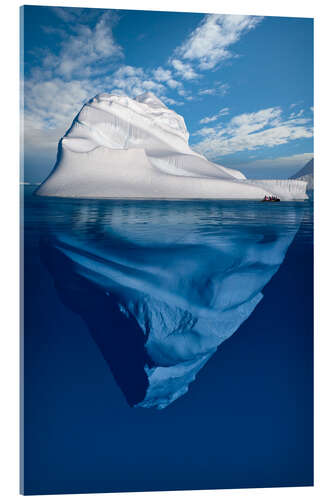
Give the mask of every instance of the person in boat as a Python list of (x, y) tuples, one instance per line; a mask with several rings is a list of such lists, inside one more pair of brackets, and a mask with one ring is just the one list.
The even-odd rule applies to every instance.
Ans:
[(280, 201), (280, 200), (277, 196), (273, 195), (265, 195), (263, 201), (267, 201), (274, 202)]

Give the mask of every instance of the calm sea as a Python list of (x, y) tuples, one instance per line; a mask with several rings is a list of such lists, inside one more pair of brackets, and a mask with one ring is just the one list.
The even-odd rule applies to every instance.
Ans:
[[(22, 192), (24, 211), (22, 222), (24, 297), (23, 367), (24, 381), (24, 493), (29, 494), (92, 493), (96, 492), (301, 486), (313, 484), (313, 205), (311, 201), (302, 202), (264, 203), (249, 201), (141, 201), (58, 199), (32, 196), (33, 188), (27, 185)], [(168, 286), (174, 295), (189, 300), (191, 287), (200, 276), (203, 294), (214, 293), (214, 269), (221, 265), (220, 256), (227, 254), (239, 259), (259, 258), (260, 262), (278, 263), (278, 270), (262, 289), (263, 298), (249, 317), (230, 338), (221, 344), (217, 351), (199, 373), (186, 394), (163, 410), (131, 408), (94, 340), (82, 310), (92, 304), (77, 303), (75, 308), (63, 290), (80, 288), (80, 283), (53, 251), (59, 241), (78, 251), (81, 258), (93, 249), (96, 262), (104, 255), (127, 256), (132, 262), (150, 264), (152, 275), (167, 276), (160, 286)], [(96, 313), (89, 322), (106, 322)], [(96, 286), (104, 287), (100, 276)], [(131, 367), (123, 366), (130, 375)], [(129, 278), (124, 270), (122, 279)]]

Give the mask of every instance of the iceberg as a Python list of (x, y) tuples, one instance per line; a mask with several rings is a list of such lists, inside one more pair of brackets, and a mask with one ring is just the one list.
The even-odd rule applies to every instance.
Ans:
[(285, 206), (279, 215), (274, 206), (270, 215), (258, 205), (246, 204), (240, 208), (209, 201), (185, 201), (141, 202), (130, 201), (76, 200), (72, 214), (66, 218), (66, 227), (53, 228), (41, 238), (41, 257), (53, 277), (56, 289), (63, 303), (83, 319), (129, 404), (134, 407), (163, 409), (186, 393), (199, 372), (223, 342), (230, 337), (251, 314), (263, 297), (262, 290), (279, 268), (300, 224), (302, 206)]
[(312, 159), (308, 161), (304, 167), (303, 167), (290, 178), (292, 179), (296, 179), (304, 181), (307, 183), (307, 191), (313, 192), (314, 188), (314, 158), (312, 158)]
[(191, 148), (188, 143), (189, 135), (183, 117), (168, 107), (150, 91), (133, 99), (129, 97), (103, 93), (96, 96), (84, 105), (64, 137), (59, 141), (57, 160), (52, 172), (36, 191), (37, 195), (48, 196), (88, 198), (157, 199), (261, 199), (266, 195), (278, 196), (282, 200), (302, 200), (306, 198), (306, 182), (299, 180), (249, 180), (239, 171), (211, 162)]

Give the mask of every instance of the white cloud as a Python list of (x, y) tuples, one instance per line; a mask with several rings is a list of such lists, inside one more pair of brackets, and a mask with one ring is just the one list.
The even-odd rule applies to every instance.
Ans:
[(154, 78), (158, 81), (164, 82), (171, 79), (172, 77), (172, 75), (171, 70), (162, 68), (163, 67), (158, 67), (157, 69), (153, 70), (153, 74)]
[(213, 127), (204, 127), (194, 133), (193, 135), (196, 136), (201, 136), (205, 137), (209, 136), (210, 137), (216, 134), (216, 129)]
[(298, 101), (294, 103), (290, 104), (290, 109), (292, 109), (296, 107), (297, 107), (303, 103), (302, 99), (301, 101)]
[(275, 108), (268, 108), (261, 110), (257, 112), (249, 113), (245, 113), (236, 116), (231, 119), (226, 129), (226, 133), (231, 136), (235, 134), (242, 136), (247, 135), (256, 131), (262, 129), (268, 125), (278, 125), (282, 111), (280, 107)]
[(49, 80), (37, 82), (33, 80), (27, 80), (25, 83), (25, 92), (24, 96), (26, 109), (25, 116), (30, 126), (49, 128), (55, 128), (67, 123), (70, 124), (75, 114), (79, 111), (79, 107), (89, 98), (96, 93), (91, 83), (87, 80), (67, 82), (55, 77), (53, 80)]
[(143, 68), (123, 65), (105, 81), (109, 84), (110, 89), (115, 88), (121, 89), (126, 94), (133, 97), (147, 91), (151, 91), (159, 95), (165, 92), (166, 89), (164, 85), (151, 79), (148, 73), (143, 70)]
[[(115, 17), (112, 12), (97, 13), (92, 9), (70, 9), (54, 8), (53, 12), (65, 23), (67, 32), (60, 27), (57, 34), (61, 46), (56, 53), (45, 50), (38, 53), (39, 64), (31, 69), (30, 74), (26, 75), (24, 82), (25, 128), (28, 149), (39, 130), (41, 147), (48, 143), (53, 135), (49, 133), (50, 129), (55, 129), (63, 135), (81, 106), (91, 97), (104, 90), (106, 68), (113, 64), (114, 59), (122, 56), (122, 49), (114, 40), (112, 31), (115, 21)], [(95, 20), (91, 25), (85, 25), (80, 22), (87, 18)], [(53, 36), (53, 30), (46, 26), (43, 31)], [(56, 147), (57, 139), (54, 145)]]
[[(57, 15), (66, 26), (66, 30), (70, 29), (74, 27), (79, 24), (93, 23), (101, 17), (101, 9), (96, 9), (80, 7), (50, 7), (54, 14)], [(110, 10), (106, 13), (112, 17), (113, 21), (118, 21), (118, 14), (114, 11)]]
[[(71, 34), (64, 38), (61, 43), (61, 47), (58, 54), (49, 53), (44, 56), (42, 66), (46, 69), (51, 70), (54, 75), (69, 80), (76, 77), (88, 77), (96, 73), (100, 72), (100, 68), (96, 68), (97, 64), (103, 61), (118, 58), (123, 56), (122, 48), (115, 42), (112, 31), (114, 20), (112, 13), (106, 12), (99, 19), (94, 27), (77, 23), (70, 24), (71, 30)], [(73, 14), (64, 12), (65, 17)]]
[(192, 32), (188, 38), (180, 47), (176, 49), (176, 55), (186, 60), (196, 61), (200, 69), (205, 70), (212, 69), (221, 61), (233, 57), (228, 48), (240, 39), (243, 34), (256, 27), (262, 19), (261, 17), (238, 15), (219, 15), (211, 14), (206, 16), (196, 29)]
[(304, 113), (304, 109), (299, 110), (301, 111), (296, 112), (292, 112), (289, 117), (289, 118), (293, 119), (291, 118), (297, 118), (301, 117)]
[(159, 97), (166, 105), (170, 106), (180, 106), (184, 105), (184, 103), (168, 97), (163, 95)]
[(24, 151), (27, 162), (32, 163), (43, 163), (45, 169), (50, 168), (55, 160), (57, 151), (57, 144), (59, 140), (70, 126), (73, 119), (85, 102), (96, 93), (96, 87), (88, 80), (67, 82), (57, 78), (50, 80), (37, 82), (29, 80), (25, 81), (25, 92), (24, 97), (25, 101), (24, 124)]
[(172, 71), (169, 69), (165, 69), (161, 67), (157, 67), (159, 68), (152, 70), (152, 77), (159, 82), (162, 82), (169, 86), (172, 89), (182, 89), (183, 87), (182, 83), (174, 79), (173, 76)]
[(216, 93), (216, 89), (214, 88), (209, 88), (207, 89), (202, 89), (198, 91), (198, 94), (201, 95), (215, 95)]
[(210, 123), (211, 122), (215, 121), (220, 117), (229, 114), (229, 108), (222, 108), (218, 113), (212, 116), (206, 117), (200, 120), (199, 123), (202, 124)]
[(218, 83), (216, 82), (215, 86), (212, 88), (204, 89), (200, 89), (198, 92), (199, 95), (219, 95), (223, 96), (228, 93), (229, 85), (225, 83), (223, 84)]
[(171, 79), (166, 82), (169, 87), (173, 89), (178, 89), (182, 88), (182, 84), (174, 79), (171, 78)]
[(199, 76), (194, 70), (192, 66), (190, 64), (182, 62), (181, 60), (177, 59), (172, 59), (171, 58), (170, 63), (176, 71), (179, 76), (186, 80), (190, 80), (198, 78)]
[(71, 23), (76, 21), (77, 19), (76, 11), (73, 9), (69, 8), (57, 7), (53, 7), (52, 9), (55, 14), (63, 21), (66, 23)]
[(208, 129), (205, 127), (194, 134), (205, 137), (193, 147), (198, 151), (213, 159), (226, 155), (246, 150), (251, 151), (259, 148), (272, 147), (287, 143), (293, 140), (304, 138), (309, 138), (313, 136), (313, 131), (311, 125), (311, 120), (306, 118), (282, 119), (282, 110), (278, 107), (264, 109), (254, 113), (246, 113), (233, 117), (224, 127), (220, 124), (213, 128)]

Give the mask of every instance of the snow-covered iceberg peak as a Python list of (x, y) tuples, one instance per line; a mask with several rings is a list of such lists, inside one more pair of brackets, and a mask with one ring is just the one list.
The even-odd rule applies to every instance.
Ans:
[(50, 175), (39, 188), (36, 193), (40, 195), (68, 197), (172, 199), (187, 198), (263, 199), (264, 195), (276, 194), (283, 199), (304, 199), (306, 183), (297, 182), (297, 189), (293, 189), (293, 180), (287, 190), (274, 191), (274, 183), (266, 184), (248, 181), (240, 171), (227, 168), (209, 161), (203, 156), (191, 149), (188, 143), (189, 135), (183, 117), (167, 107), (162, 101), (150, 91), (133, 99), (125, 95), (99, 94), (86, 103), (75, 118), (71, 127), (59, 142), (57, 162)]
[(133, 99), (128, 97), (109, 94), (100, 94), (96, 96), (84, 106), (74, 122), (70, 132), (66, 136), (66, 141), (74, 142), (76, 150), (80, 153), (80, 145), (75, 139), (84, 137), (93, 141), (95, 146), (103, 146), (113, 149), (128, 149), (142, 147), (147, 150), (166, 148), (174, 148), (181, 151), (187, 148), (189, 135), (183, 118), (175, 112), (166, 107), (153, 93), (148, 92)]

